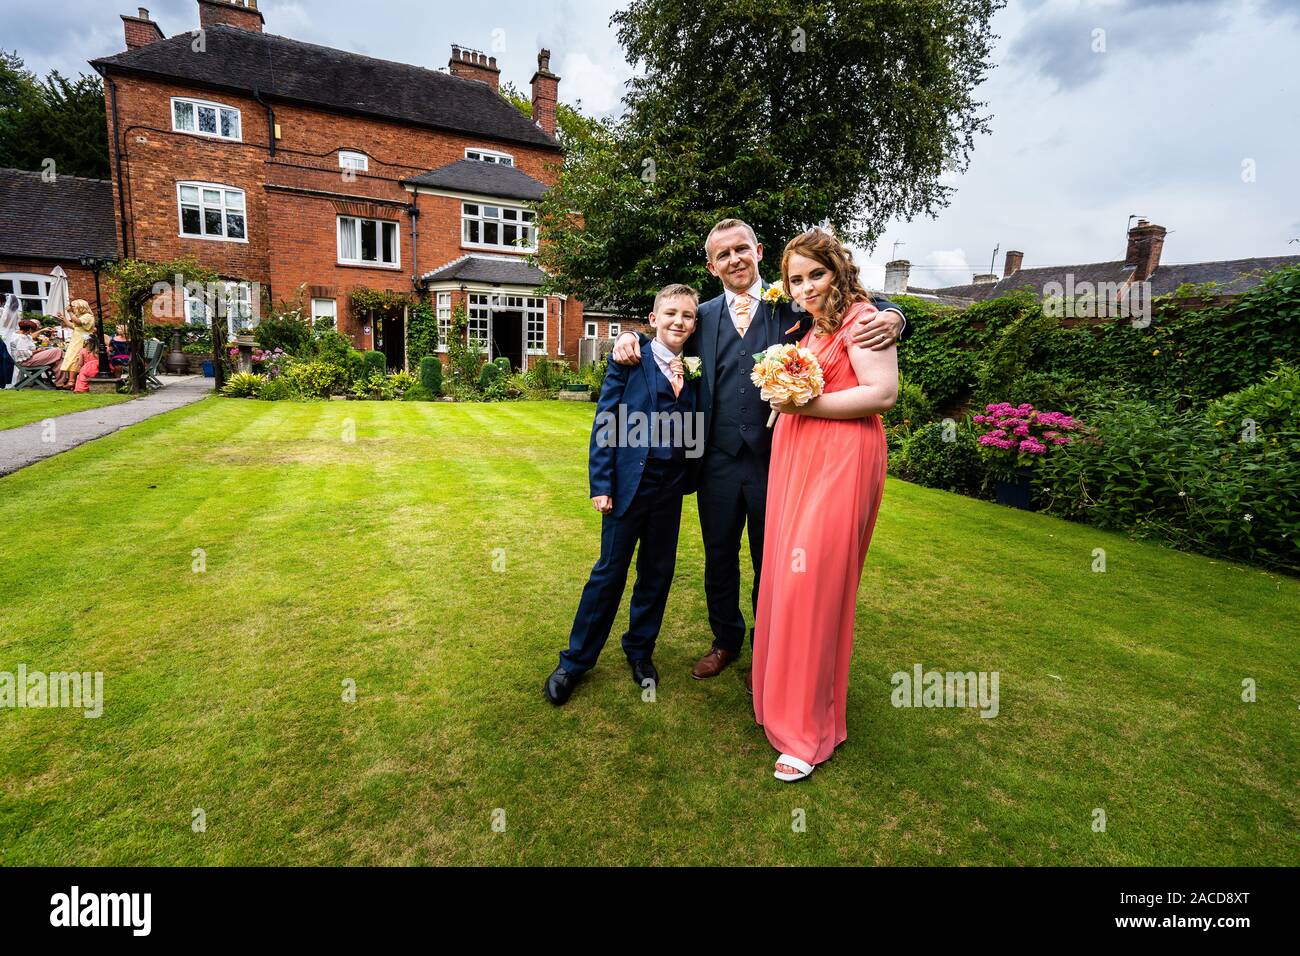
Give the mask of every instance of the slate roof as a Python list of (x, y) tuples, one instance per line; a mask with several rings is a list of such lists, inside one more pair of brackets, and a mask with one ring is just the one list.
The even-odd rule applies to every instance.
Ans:
[(546, 185), (514, 167), (468, 159), (463, 159), (445, 166), (434, 169), (415, 177), (403, 180), (404, 184), (423, 186), (495, 197), (533, 200), (541, 198), (547, 190)]
[(497, 285), (512, 285), (539, 286), (546, 278), (546, 274), (540, 269), (521, 258), (495, 258), (483, 256), (466, 255), (424, 275), (422, 279), (429, 282), (449, 281), (453, 280), (479, 282)]
[(0, 256), (74, 260), (85, 254), (114, 258), (117, 254), (112, 189), (110, 181), (61, 175), (52, 183), (42, 182), (41, 173), (0, 168)]
[[(1075, 287), (1082, 283), (1125, 283), (1133, 269), (1122, 261), (1022, 269), (993, 283), (960, 285), (927, 290), (920, 290), (943, 297), (956, 297), (972, 301), (978, 301), (1003, 295), (1022, 287), (1027, 287), (1041, 294), (1046, 283), (1055, 282), (1065, 287), (1067, 274), (1072, 276)], [(1247, 274), (1261, 270), (1267, 272), (1300, 263), (1300, 255), (1196, 263), (1160, 265), (1150, 278), (1152, 296), (1158, 296), (1174, 292), (1180, 284), (1218, 281), (1220, 293), (1233, 294), (1244, 292), (1259, 284), (1260, 277)]]
[(205, 52), (194, 52), (189, 32), (90, 62), (99, 72), (118, 71), (184, 81), (200, 86), (248, 93), (259, 92), (265, 98), (300, 103), (558, 150), (558, 143), (486, 84), (417, 66), (383, 60), (274, 35), (214, 24), (205, 29)]

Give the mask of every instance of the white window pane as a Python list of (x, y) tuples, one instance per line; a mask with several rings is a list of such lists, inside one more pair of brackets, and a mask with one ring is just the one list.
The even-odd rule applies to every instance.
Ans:
[(217, 130), (217, 112), (213, 107), (197, 106), (198, 124), (198, 128), (200, 132), (216, 134)]
[(471, 204), (467, 203), (463, 205), (463, 211), (465, 215), (475, 216), (478, 215), (479, 208), (477, 204)]
[(173, 105), (174, 115), (174, 127), (179, 130), (194, 131), (194, 112), (192, 104), (180, 101), (176, 101)]
[(222, 190), (211, 189), (203, 189), (203, 200), (204, 204), (221, 205)]
[(199, 191), (198, 187), (182, 185), (180, 188), (180, 197), (182, 202), (189, 203), (193, 203), (197, 204), (199, 200)]
[(225, 203), (228, 209), (242, 210), (244, 207), (244, 197), (242, 192), (234, 190), (229, 190), (225, 192)]
[(221, 135), (225, 137), (238, 139), (240, 135), (239, 120), (239, 112), (234, 110), (224, 109), (221, 112)]
[(340, 219), (340, 257), (345, 260), (354, 260), (358, 259), (357, 223), (356, 219)]

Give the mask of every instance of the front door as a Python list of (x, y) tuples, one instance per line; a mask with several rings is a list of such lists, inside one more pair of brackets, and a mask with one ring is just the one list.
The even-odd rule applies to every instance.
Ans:
[(494, 311), (492, 315), (492, 354), (493, 358), (503, 356), (508, 359), (513, 370), (518, 371), (522, 369), (523, 359), (523, 313), (519, 311)]
[(385, 363), (389, 372), (405, 370), (405, 339), (404, 316), (403, 311), (394, 310), (383, 313), (382, 317), (375, 316), (375, 350), (385, 354)]

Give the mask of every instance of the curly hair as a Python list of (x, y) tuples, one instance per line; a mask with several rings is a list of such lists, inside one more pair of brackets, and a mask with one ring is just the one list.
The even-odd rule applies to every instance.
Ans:
[(788, 264), (791, 256), (796, 253), (818, 262), (832, 272), (832, 283), (828, 291), (826, 307), (822, 315), (813, 321), (818, 334), (830, 335), (838, 331), (850, 306), (857, 302), (871, 302), (871, 295), (861, 282), (859, 271), (850, 251), (831, 230), (820, 227), (814, 227), (793, 238), (785, 247), (781, 261), (782, 280), (786, 290), (790, 291)]

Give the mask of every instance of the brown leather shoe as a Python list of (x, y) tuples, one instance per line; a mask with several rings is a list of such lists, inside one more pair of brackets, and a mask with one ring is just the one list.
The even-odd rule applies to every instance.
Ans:
[(745, 689), (750, 696), (753, 696), (752, 665), (751, 668), (746, 670), (743, 677)]
[(737, 652), (729, 651), (715, 647), (697, 662), (692, 670), (691, 675), (696, 681), (715, 677), (739, 656)]

